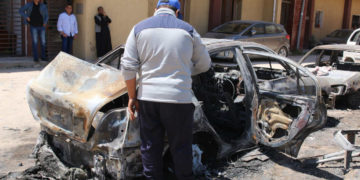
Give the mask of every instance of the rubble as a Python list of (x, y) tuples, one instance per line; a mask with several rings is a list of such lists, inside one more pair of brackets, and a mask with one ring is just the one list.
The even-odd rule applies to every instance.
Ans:
[(240, 160), (246, 162), (248, 162), (256, 159), (261, 161), (265, 161), (269, 159), (269, 157), (265, 155), (261, 152), (259, 148), (257, 148), (253, 150), (243, 156), (242, 156)]

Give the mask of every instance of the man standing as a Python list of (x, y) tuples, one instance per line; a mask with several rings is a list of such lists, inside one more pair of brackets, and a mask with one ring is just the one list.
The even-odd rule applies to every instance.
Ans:
[(108, 25), (111, 23), (111, 19), (107, 16), (103, 8), (104, 7), (98, 7), (98, 15), (94, 16), (95, 22), (96, 40), (97, 56), (100, 57), (104, 55), (112, 49), (111, 39), (110, 32)]
[(73, 40), (77, 38), (76, 37), (78, 33), (78, 27), (76, 18), (74, 14), (72, 14), (72, 6), (73, 5), (69, 4), (65, 7), (65, 12), (61, 13), (59, 16), (57, 24), (57, 29), (60, 33), (62, 40), (62, 51), (63, 51), (69, 54), (72, 54), (72, 48)]
[[(134, 114), (137, 110), (139, 114), (142, 159), (145, 177), (151, 179), (163, 179), (162, 154), (164, 146), (164, 134), (167, 134), (170, 150), (175, 167), (175, 173), (178, 179), (193, 179), (192, 170), (192, 133), (193, 115), (194, 107), (192, 103), (192, 81), (191, 76), (207, 71), (210, 67), (211, 61), (208, 53), (200, 38), (200, 36), (192, 26), (176, 18), (178, 14), (181, 6), (178, 0), (159, 0), (156, 11), (153, 17), (147, 19), (134, 26), (128, 38), (126, 43), (124, 56), (121, 62), (122, 73), (126, 81), (129, 96), (128, 109), (131, 119), (135, 119)], [(139, 88), (136, 94), (136, 73), (139, 73)]]
[(45, 28), (48, 21), (48, 12), (46, 4), (40, 3), (40, 0), (33, 0), (33, 2), (30, 2), (25, 5), (19, 9), (19, 12), (21, 16), (25, 18), (25, 24), (30, 24), (30, 29), (32, 40), (32, 46), (33, 58), (35, 62), (39, 62), (38, 55), (38, 37), (40, 37), (41, 51), (41, 59), (46, 61), (47, 59), (45, 52), (46, 39), (45, 38)]

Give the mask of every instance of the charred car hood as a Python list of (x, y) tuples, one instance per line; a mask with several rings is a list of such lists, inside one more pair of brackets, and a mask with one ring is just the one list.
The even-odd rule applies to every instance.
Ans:
[(83, 142), (86, 142), (92, 123), (97, 112), (106, 104), (116, 98), (126, 93), (126, 87), (125, 82), (119, 70), (104, 68), (81, 60), (65, 53), (61, 52), (52, 62), (43, 69), (38, 77), (34, 79), (28, 84), (27, 95), (27, 99), (32, 113), (35, 119), (40, 120), (42, 125), (57, 133), (62, 133), (73, 139)]
[[(355, 91), (360, 88), (360, 73), (358, 72), (353, 71), (335, 70), (331, 70), (327, 75), (321, 76), (316, 76), (319, 81), (319, 83), (323, 90), (328, 87), (337, 86), (341, 85), (345, 87), (345, 88), (342, 94), (346, 94), (346, 93), (351, 90), (348, 88), (355, 88), (354, 91)], [(307, 68), (310, 70), (313, 68)], [(329, 91), (330, 89), (329, 90), (325, 90), (325, 91)]]

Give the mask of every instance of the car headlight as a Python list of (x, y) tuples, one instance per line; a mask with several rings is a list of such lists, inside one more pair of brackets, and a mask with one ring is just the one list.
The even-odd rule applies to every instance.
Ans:
[(344, 93), (345, 87), (344, 85), (335, 85), (331, 86), (331, 93), (335, 95), (342, 95)]

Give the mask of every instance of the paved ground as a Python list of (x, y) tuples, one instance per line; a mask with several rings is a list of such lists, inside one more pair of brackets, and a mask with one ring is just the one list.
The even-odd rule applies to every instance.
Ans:
[[(35, 68), (25, 69), (14, 68), (12, 69), (0, 69), (0, 107), (1, 111), (0, 120), (0, 177), (9, 172), (22, 171), (27, 168), (32, 166), (35, 161), (29, 157), (36, 140), (39, 130), (38, 122), (34, 121), (28, 107), (25, 96), (26, 85), (31, 79), (39, 74), (39, 69)], [(224, 161), (215, 164), (215, 169), (211, 170), (211, 179), (217, 179), (298, 179), (340, 179), (344, 178), (351, 179), (360, 179), (360, 158), (355, 158), (350, 173), (344, 174), (342, 167), (342, 162), (325, 163), (316, 167), (312, 167), (271, 150), (264, 149), (263, 153), (271, 159), (263, 162), (258, 160), (254, 160), (249, 162), (244, 162), (238, 159), (242, 154), (238, 154)], [(307, 138), (302, 147), (299, 156), (300, 158), (329, 153), (337, 151), (341, 149), (333, 142), (333, 134), (336, 130), (343, 129), (360, 129), (359, 119), (360, 115), (360, 110), (345, 110), (329, 110), (328, 114), (329, 118), (326, 127), (322, 130), (312, 134)], [(359, 143), (360, 138), (356, 137)]]
[(39, 74), (39, 69), (0, 69), (0, 113), (1, 111), (0, 120), (0, 175), (12, 171), (21, 171), (33, 165), (33, 160), (28, 157), (32, 151), (32, 148), (36, 141), (37, 135), (39, 131), (39, 127), (38, 122), (34, 121), (26, 102), (25, 93), (27, 83), (34, 77)]

